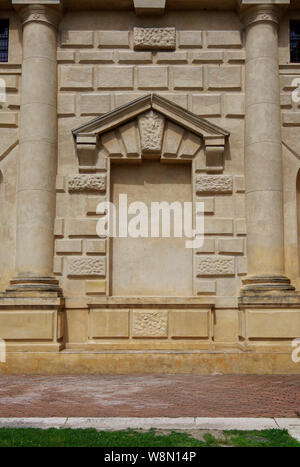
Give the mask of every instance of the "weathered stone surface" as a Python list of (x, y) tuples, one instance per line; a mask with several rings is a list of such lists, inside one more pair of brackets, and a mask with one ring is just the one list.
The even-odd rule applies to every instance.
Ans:
[(152, 111), (151, 111), (139, 117), (139, 127), (141, 140), (141, 144), (142, 152), (146, 153), (150, 153), (152, 152), (156, 153), (160, 152), (162, 143), (164, 126), (165, 120), (162, 116)]
[(96, 191), (101, 192), (106, 191), (106, 180), (105, 176), (101, 175), (76, 175), (68, 178), (68, 188), (70, 192)]
[(176, 32), (175, 28), (171, 27), (165, 28), (134, 28), (134, 47), (137, 51), (138, 49), (155, 50), (165, 50), (163, 49), (175, 50), (176, 44)]
[(215, 193), (231, 193), (233, 189), (233, 181), (231, 176), (219, 175), (201, 175), (196, 177), (196, 193), (208, 193), (210, 192)]
[(72, 276), (105, 276), (106, 267), (105, 266), (105, 257), (95, 257), (97, 258), (89, 257), (90, 258), (82, 257), (77, 257), (75, 258), (70, 258), (68, 262), (68, 274)]
[(133, 337), (167, 337), (168, 311), (133, 311), (133, 324), (132, 333)]
[(234, 262), (234, 257), (215, 255), (210, 255), (204, 256), (200, 255), (202, 256), (197, 257), (197, 276), (233, 275), (235, 273)]

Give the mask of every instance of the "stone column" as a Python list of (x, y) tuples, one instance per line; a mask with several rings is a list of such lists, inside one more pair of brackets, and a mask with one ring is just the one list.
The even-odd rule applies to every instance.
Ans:
[(281, 131), (280, 98), (278, 54), (278, 27), (280, 11), (279, 7), (275, 5), (260, 5), (246, 8), (242, 15), (245, 26), (246, 54), (246, 109), (245, 132), (245, 165), (246, 187), (247, 238), (248, 275), (245, 279), (242, 294), (246, 294), (251, 290), (256, 293), (273, 290), (289, 291), (293, 290), (288, 279), (284, 275), (283, 214), (283, 189)]
[(57, 63), (56, 59), (57, 47), (57, 27), (59, 20), (59, 11), (44, 5), (35, 4), (26, 6), (18, 10), (23, 22), (23, 46), (22, 89), (20, 119), (20, 135), (17, 196), (18, 203), (17, 220), (16, 277), (11, 282), (11, 287), (7, 290), (36, 290), (41, 291), (58, 290), (58, 283), (53, 276), (53, 233), (55, 214), (55, 183), (57, 163)]

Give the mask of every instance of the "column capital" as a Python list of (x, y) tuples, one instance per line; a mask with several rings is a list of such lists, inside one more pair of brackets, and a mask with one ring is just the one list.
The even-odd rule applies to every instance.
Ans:
[(241, 8), (240, 12), (240, 16), (245, 28), (246, 28), (256, 23), (265, 22), (270, 22), (274, 23), (278, 25), (281, 16), (283, 12), (283, 9), (281, 5), (273, 4), (258, 4), (256, 5), (247, 6)]
[(50, 4), (34, 3), (30, 3), (26, 4), (19, 4), (17, 11), (22, 21), (23, 25), (31, 22), (35, 22), (46, 23), (56, 28), (58, 25), (62, 17), (62, 12), (59, 4), (54, 7)]

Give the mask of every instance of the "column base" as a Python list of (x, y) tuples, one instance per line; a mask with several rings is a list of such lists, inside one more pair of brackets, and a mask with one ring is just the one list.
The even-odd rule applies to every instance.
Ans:
[(56, 352), (64, 348), (63, 338), (64, 334), (64, 299), (55, 292), (41, 293), (32, 291), (28, 292), (13, 292), (0, 293), (0, 337), (3, 350), (3, 342), (5, 343), (6, 351), (12, 351), (31, 352), (37, 350), (41, 352)]
[(62, 292), (59, 286), (59, 281), (53, 277), (49, 276), (26, 276), (20, 276), (13, 278), (10, 282), (10, 286), (6, 290), (8, 294), (14, 292), (18, 293), (35, 292), (41, 293), (46, 292), (56, 292), (58, 296), (62, 296)]
[(289, 294), (295, 292), (295, 287), (291, 285), (290, 281), (287, 276), (279, 275), (258, 275), (256, 276), (248, 276), (243, 279), (243, 285), (240, 292), (241, 297), (251, 295), (271, 295), (280, 293), (281, 294)]

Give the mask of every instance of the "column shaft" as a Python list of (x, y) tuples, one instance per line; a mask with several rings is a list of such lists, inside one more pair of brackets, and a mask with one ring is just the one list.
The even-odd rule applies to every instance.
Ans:
[(255, 284), (261, 284), (261, 288), (286, 287), (291, 290), (288, 279), (284, 277), (283, 210), (282, 173), (281, 123), (278, 54), (278, 11), (276, 6), (261, 6), (249, 8), (245, 13), (246, 30), (246, 109), (245, 132), (245, 164), (246, 186), (247, 240), (248, 272), (249, 276), (245, 280), (246, 288)]
[(20, 14), (23, 19), (23, 47), (22, 90), (20, 120), (20, 138), (17, 195), (18, 202), (17, 219), (16, 272), (16, 277), (12, 282), (15, 286), (40, 287), (57, 287), (53, 275), (53, 230), (55, 215), (55, 183), (57, 164), (57, 68), (56, 56), (57, 50), (56, 37), (57, 13), (49, 7), (30, 5), (21, 10)]

